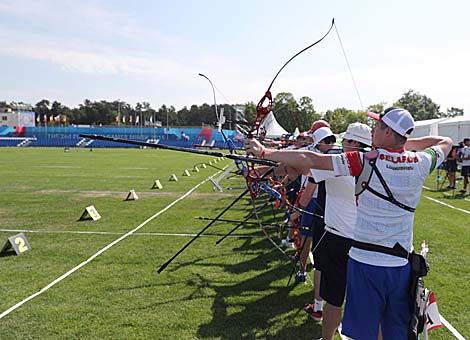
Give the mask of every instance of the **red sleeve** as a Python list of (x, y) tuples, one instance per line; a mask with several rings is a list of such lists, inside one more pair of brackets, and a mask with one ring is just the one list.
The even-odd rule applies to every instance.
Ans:
[(350, 152), (346, 152), (345, 154), (347, 159), (350, 172), (351, 176), (359, 176), (360, 173), (362, 169), (362, 162), (360, 153), (357, 151), (354, 151)]

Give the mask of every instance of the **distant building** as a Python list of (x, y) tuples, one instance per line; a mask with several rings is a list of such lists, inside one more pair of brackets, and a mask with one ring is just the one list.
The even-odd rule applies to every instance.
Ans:
[(35, 127), (35, 111), (34, 113), (33, 108), (30, 104), (18, 103), (13, 102), (6, 107), (0, 107), (0, 126), (16, 126)]

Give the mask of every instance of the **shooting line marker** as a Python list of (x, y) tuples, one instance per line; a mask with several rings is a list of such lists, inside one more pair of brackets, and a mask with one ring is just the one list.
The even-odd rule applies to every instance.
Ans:
[(15, 255), (20, 255), (32, 249), (24, 233), (19, 233), (8, 238), (6, 242), (0, 251), (0, 254), (6, 254), (13, 253), (12, 249), (17, 254)]
[(163, 189), (163, 187), (160, 181), (158, 179), (156, 180), (155, 181), (151, 189)]
[(96, 208), (92, 205), (87, 207), (86, 207), (85, 211), (82, 214), (79, 219), (79, 221), (90, 220), (91, 218), (94, 222), (95, 221), (101, 218), (100, 214), (97, 212)]
[(131, 189), (128, 193), (126, 199), (125, 197), (125, 201), (134, 200), (138, 200), (139, 198), (134, 189)]

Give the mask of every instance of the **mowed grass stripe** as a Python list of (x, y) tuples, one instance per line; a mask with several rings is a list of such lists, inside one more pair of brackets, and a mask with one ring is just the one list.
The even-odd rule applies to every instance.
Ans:
[[(122, 233), (115, 232), (93, 231), (62, 231), (36, 230), (14, 229), (0, 229), (0, 232), (5, 232), (12, 233), (10, 232), (21, 233), (34, 233), (57, 234), (69, 234), (98, 235), (122, 235)], [(191, 234), (161, 233), (153, 232), (134, 232), (131, 236), (160, 236), (193, 237), (199, 235), (195, 233)], [(246, 238), (263, 237), (259, 235), (229, 235), (226, 237), (233, 238)], [(220, 237), (225, 236), (225, 234), (201, 234), (200, 237)]]
[[(70, 270), (53, 281), (47, 285), (39, 291), (33, 294), (14, 305), (0, 314), (0, 319), (6, 316), (27, 302), (38, 296), (57, 284), (70, 275), (92, 261), (97, 257), (135, 232), (139, 230), (148, 223), (166, 211), (171, 208), (180, 201), (187, 197), (199, 187), (210, 179), (207, 178), (192, 188), (187, 192), (179, 198), (174, 201), (161, 210), (156, 213), (140, 224), (135, 228), (112, 242), (94, 254), (86, 260)], [(221, 172), (220, 171), (212, 175), (214, 176)]]

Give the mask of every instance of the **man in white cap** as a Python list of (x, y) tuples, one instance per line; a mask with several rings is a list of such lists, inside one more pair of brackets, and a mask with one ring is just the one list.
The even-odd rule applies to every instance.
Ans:
[[(306, 133), (307, 137), (313, 140), (312, 145), (304, 146), (299, 150), (311, 150), (323, 153), (330, 149), (336, 141), (336, 138), (330, 128), (328, 122), (321, 120), (313, 123), (312, 128)], [(312, 208), (316, 206), (315, 202), (310, 202), (315, 192), (315, 188), (308, 184), (308, 176), (301, 176), (300, 181), (300, 187), (299, 191), (304, 188), (299, 199), (306, 203), (302, 204), (303, 209), (310, 213)], [(287, 247), (291, 247), (295, 248), (294, 241), (294, 228), (290, 228), (288, 237), (282, 241), (282, 244)], [(301, 215), (300, 212), (294, 211), (289, 217), (291, 225), (294, 225)], [(308, 256), (308, 252), (303, 251), (300, 260), (301, 266), (306, 266), (306, 259)], [(301, 237), (300, 244), (303, 244), (303, 237), (312, 233), (313, 233), (313, 230), (308, 231), (304, 230), (300, 232)], [(295, 277), (298, 282), (305, 282), (305, 276), (300, 275)], [(305, 212), (302, 217), (304, 219), (311, 219), (312, 215)], [(310, 243), (305, 245), (304, 249), (309, 249)], [(279, 170), (276, 174), (280, 174)], [(299, 176), (298, 172), (295, 176)], [(285, 176), (288, 173), (284, 173)]]
[[(413, 139), (407, 139), (414, 128), (414, 121), (409, 111), (398, 108), (389, 108), (379, 115), (370, 114), (377, 121), (372, 133), (373, 146), (377, 149), (368, 154), (349, 152), (337, 155), (325, 155), (304, 151), (282, 151), (266, 149), (256, 140), (245, 140), (245, 148), (256, 156), (284, 163), (306, 173), (313, 169), (333, 170), (336, 176), (358, 176), (358, 184), (363, 190), (356, 190), (358, 203), (356, 221), (354, 229), (354, 244), (349, 254), (347, 281), (347, 296), (343, 321), (343, 334), (355, 339), (366, 340), (377, 340), (380, 324), (383, 339), (408, 339), (408, 324), (411, 316), (409, 288), (411, 281), (411, 273), (410, 264), (406, 258), (379, 251), (377, 249), (392, 249), (400, 247), (408, 254), (412, 248), (414, 210), (419, 201), (423, 184), (426, 178), (445, 158), (452, 148), (452, 141), (449, 137), (431, 136)], [(356, 244), (367, 244), (377, 246), (376, 250), (367, 250), (359, 248)], [(365, 177), (360, 173), (371, 168), (370, 174)], [(417, 152), (408, 150), (425, 150)]]
[[(312, 169), (311, 173), (315, 181), (324, 181), (326, 189), (326, 199), (324, 213), (325, 230), (316, 249), (321, 260), (321, 268), (322, 274), (320, 286), (320, 297), (327, 303), (323, 312), (322, 340), (333, 340), (336, 330), (341, 322), (342, 306), (345, 298), (348, 255), (352, 242), (356, 217), (355, 180), (353, 176), (335, 176), (334, 171), (328, 171)], [(364, 151), (372, 146), (371, 137), (371, 129), (366, 124), (354, 123), (349, 125), (343, 137), (343, 152), (349, 152)], [(305, 312), (314, 319), (316, 305), (312, 304), (304, 308)]]
[[(302, 175), (302, 180), (305, 185), (305, 189), (299, 200), (299, 207), (306, 211), (302, 213), (300, 224), (301, 226), (309, 228), (300, 230), (300, 255), (299, 253), (300, 270), (296, 274), (296, 282), (305, 282), (306, 278), (307, 261), (311, 247), (317, 245), (324, 231), (324, 222), (322, 216), (324, 215), (325, 199), (326, 196), (324, 183), (317, 184), (313, 181), (311, 176)], [(309, 134), (313, 140), (312, 148), (310, 150), (320, 153), (327, 153), (335, 147), (336, 138), (330, 128), (327, 122), (321, 120), (313, 123)], [(315, 271), (314, 276), (314, 302), (311, 306), (311, 312), (309, 316), (318, 322), (322, 320), (323, 302), (320, 296), (321, 266), (321, 261), (314, 250), (313, 254)], [(298, 218), (299, 214), (295, 211), (292, 215), (293, 219)]]

